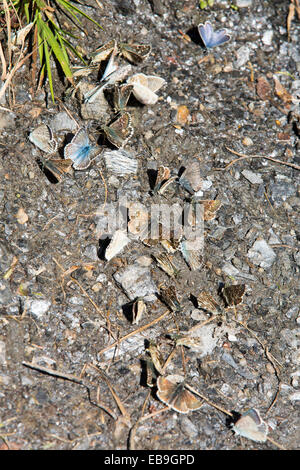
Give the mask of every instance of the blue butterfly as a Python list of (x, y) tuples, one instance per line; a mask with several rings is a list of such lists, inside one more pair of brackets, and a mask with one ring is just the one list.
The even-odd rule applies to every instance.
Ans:
[(91, 162), (91, 156), (94, 156), (97, 150), (97, 147), (90, 144), (89, 138), (87, 133), (84, 128), (80, 128), (76, 133), (73, 138), (71, 142), (65, 146), (64, 151), (64, 155), (65, 159), (71, 159), (73, 163), (73, 168), (78, 170), (82, 170), (88, 168)]
[(218, 31), (214, 32), (211, 23), (207, 21), (205, 24), (199, 24), (198, 26), (198, 30), (201, 38), (206, 48), (210, 48), (223, 44), (228, 41), (229, 41), (231, 37), (224, 28)]

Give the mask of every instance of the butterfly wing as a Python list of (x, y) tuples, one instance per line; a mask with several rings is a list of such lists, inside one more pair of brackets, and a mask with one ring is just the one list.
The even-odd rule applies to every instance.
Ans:
[(267, 438), (268, 430), (268, 425), (261, 418), (258, 411), (254, 409), (251, 409), (245, 413), (243, 413), (239, 419), (235, 424), (233, 428), (236, 434), (247, 438), (252, 440), (256, 442), (266, 442)]
[(234, 285), (228, 286), (223, 288), (221, 292), (226, 302), (227, 307), (232, 307), (238, 305), (242, 302), (244, 293), (245, 293), (246, 288), (245, 284), (236, 284), (238, 285)]
[(214, 32), (211, 23), (207, 21), (204, 25), (202, 24), (198, 25), (198, 28), (199, 34), (206, 48), (210, 48), (223, 44), (228, 41), (230, 40), (230, 36), (226, 31), (225, 29), (224, 29)]
[(104, 131), (108, 140), (114, 145), (118, 148), (123, 147), (133, 134), (133, 128), (131, 125), (131, 117), (129, 113), (123, 113), (120, 117), (109, 126), (104, 126)]
[(125, 84), (121, 86), (116, 88), (114, 94), (114, 99), (113, 97), (114, 103), (114, 107), (116, 111), (124, 111), (125, 108), (130, 97), (131, 93), (133, 89), (133, 85)]
[(206, 21), (205, 24), (199, 24), (198, 27), (199, 34), (206, 48), (212, 47), (211, 45), (211, 41), (213, 34), (213, 28), (210, 22)]
[(202, 256), (203, 250), (201, 249), (198, 250), (192, 249), (188, 240), (184, 240), (180, 242), (180, 250), (184, 259), (192, 271), (195, 271), (200, 269), (203, 265), (203, 261)]
[(73, 162), (73, 168), (80, 170), (86, 169), (90, 164), (91, 160), (90, 159), (90, 155), (94, 147), (90, 145), (88, 136), (84, 128), (80, 128), (75, 135), (70, 143), (66, 145), (64, 151), (64, 155), (65, 159), (71, 159)]
[(42, 124), (32, 131), (29, 135), (29, 139), (33, 144), (46, 153), (50, 154), (54, 153), (57, 149), (57, 141), (53, 138), (53, 134), (51, 128), (45, 124)]
[(135, 64), (141, 62), (148, 57), (151, 51), (151, 46), (149, 45), (142, 45), (134, 44), (120, 43), (119, 46), (122, 54), (126, 59)]
[(112, 52), (112, 53), (100, 81), (102, 82), (108, 79), (109, 76), (118, 69), (118, 65), (115, 62), (115, 57), (117, 53), (117, 49), (115, 48)]
[(111, 40), (102, 46), (96, 49), (94, 53), (92, 54), (93, 58), (92, 59), (91, 64), (96, 64), (108, 58), (109, 54), (116, 48), (116, 40)]
[(201, 189), (202, 185), (202, 180), (200, 174), (200, 167), (199, 162), (192, 162), (184, 171), (179, 179), (179, 183), (191, 194), (193, 194)]
[(226, 31), (227, 30), (224, 29), (214, 32), (211, 40), (211, 45), (208, 47), (214, 47), (225, 43), (229, 41), (231, 37)]

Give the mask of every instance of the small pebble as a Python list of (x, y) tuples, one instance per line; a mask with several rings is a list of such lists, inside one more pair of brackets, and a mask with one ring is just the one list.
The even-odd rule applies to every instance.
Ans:
[(252, 184), (261, 184), (263, 183), (263, 179), (262, 178), (260, 175), (249, 170), (244, 170), (240, 173)]
[(236, 52), (236, 59), (234, 62), (234, 67), (238, 69), (242, 67), (248, 62), (249, 62), (250, 56), (250, 50), (248, 46), (241, 46)]
[(263, 34), (262, 41), (265, 45), (270, 46), (272, 42), (273, 34), (273, 30), (268, 30)]
[(262, 239), (263, 240), (256, 240), (252, 247), (248, 252), (248, 256), (255, 265), (259, 265), (263, 268), (267, 268), (271, 267), (271, 266), (275, 260), (276, 256), (276, 254), (272, 248), (270, 247), (266, 241)]
[(244, 8), (251, 7), (252, 5), (253, 0), (236, 0), (236, 6), (239, 8)]
[(42, 319), (42, 317), (46, 314), (49, 309), (51, 305), (51, 302), (48, 300), (32, 300), (29, 308), (32, 315), (38, 319)]

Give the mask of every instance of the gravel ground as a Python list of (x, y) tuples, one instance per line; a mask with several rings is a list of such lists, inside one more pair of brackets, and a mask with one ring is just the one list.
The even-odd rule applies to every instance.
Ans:
[[(228, 0), (215, 1), (214, 7), (200, 10), (197, 1), (135, 0), (89, 2), (84, 10), (106, 28), (104, 32), (85, 22), (87, 36), (82, 33), (81, 47), (87, 56), (110, 39), (152, 45), (151, 55), (138, 65), (132, 64), (132, 72), (160, 76), (166, 81), (155, 104), (146, 106), (131, 97), (127, 105), (135, 132), (121, 152), (104, 139), (101, 129), (115, 114), (102, 95), (93, 107), (80, 103), (80, 93), (97, 79), (93, 74), (80, 82), (76, 96), (55, 76), (56, 104), (43, 91), (32, 96), (29, 71), (22, 67), (14, 79), (13, 102), (2, 103), (0, 111), (1, 138), (0, 179), (1, 220), (0, 225), (0, 415), (2, 448), (31, 449), (136, 449), (156, 450), (241, 449), (300, 449), (299, 417), (300, 379), (299, 328), (299, 269), (300, 265), (299, 234), (299, 118), (300, 79), (299, 20), (295, 15), (287, 41), (286, 21), (289, 4), (288, 0), (234, 2), (247, 5), (233, 10)], [(124, 249), (106, 261), (103, 240), (99, 241), (103, 212), (124, 199), (146, 205), (190, 202), (190, 194), (176, 181), (162, 193), (151, 193), (151, 174), (161, 165), (169, 168), (173, 177), (198, 160), (202, 182), (197, 201), (217, 200), (222, 203), (211, 219), (204, 222), (204, 247), (198, 269), (190, 269), (179, 250), (169, 254), (180, 273), (171, 278), (153, 258), (167, 252), (161, 244), (150, 246), (131, 234)], [(100, 145), (100, 154), (85, 171), (73, 170), (56, 183), (41, 163), (43, 153), (27, 139), (29, 133), (43, 122), (51, 126), (61, 148), (78, 125), (86, 127), (91, 140)], [(145, 374), (150, 358), (149, 345), (156, 344), (165, 360), (172, 354), (162, 374), (179, 374), (204, 398), (197, 410), (184, 414), (168, 408), (158, 399), (156, 386), (148, 387)], [(257, 442), (234, 434), (229, 423), (253, 407), (268, 424), (267, 442)], [(232, 40), (205, 52), (195, 26), (209, 20), (216, 29), (227, 27)], [(246, 285), (242, 302), (230, 309), (221, 286)], [(147, 308), (137, 325), (132, 323), (131, 300), (142, 296)], [(163, 288), (175, 289), (181, 309), (163, 303)], [(200, 307), (205, 291), (221, 306), (217, 314)], [(189, 347), (180, 345), (179, 338), (189, 336)], [(259, 156), (235, 161), (240, 155)]]

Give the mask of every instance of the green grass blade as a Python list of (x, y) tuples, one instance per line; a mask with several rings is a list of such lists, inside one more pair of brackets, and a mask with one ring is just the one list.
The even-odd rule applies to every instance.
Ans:
[(52, 101), (55, 102), (53, 84), (52, 77), (50, 60), (50, 56), (48, 48), (47, 42), (45, 39), (44, 43), (45, 61), (45, 66), (49, 83), (50, 92), (51, 92)]
[[(62, 8), (64, 7), (71, 13), (70, 9), (75, 11), (80, 15), (81, 15), (102, 29), (103, 29), (101, 25), (92, 18), (86, 14), (81, 10), (74, 5), (70, 5), (66, 0), (57, 0), (57, 3), (61, 4)], [(76, 17), (78, 21), (79, 21), (77, 17)], [(74, 13), (73, 14), (76, 16)]]
[(46, 23), (42, 22), (39, 25), (41, 29), (43, 32), (42, 36), (43, 36), (45, 40), (51, 48), (53, 53), (58, 61), (66, 77), (68, 78), (72, 77), (72, 73), (70, 69), (69, 64), (68, 57), (65, 57), (65, 56), (60, 47), (54, 35), (51, 30)]

